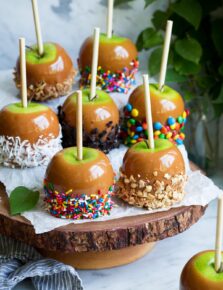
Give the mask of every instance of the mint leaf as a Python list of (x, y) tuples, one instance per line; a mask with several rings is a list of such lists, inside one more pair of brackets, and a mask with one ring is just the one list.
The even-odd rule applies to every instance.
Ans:
[(202, 55), (202, 48), (200, 44), (196, 39), (189, 37), (188, 38), (180, 39), (181, 40), (176, 40), (175, 45), (175, 51), (182, 57), (187, 60), (195, 63), (199, 63), (200, 59)]
[(37, 191), (33, 191), (23, 186), (18, 186), (20, 187), (17, 187), (11, 192), (9, 200), (10, 208), (11, 215), (14, 215), (19, 214), (32, 209), (35, 207), (39, 199), (39, 192)]
[(143, 48), (145, 49), (149, 49), (158, 45), (162, 44), (163, 42), (163, 37), (161, 33), (152, 28), (146, 28), (142, 33)]
[(148, 69), (151, 76), (157, 75), (159, 73), (161, 64), (162, 52), (162, 48), (160, 47), (158, 48), (157, 48), (152, 52), (148, 61)]
[(172, 5), (172, 7), (173, 11), (177, 14), (183, 18), (197, 29), (199, 26), (201, 21), (202, 15), (202, 8), (199, 2), (195, 0), (182, 0)]
[(145, 7), (143, 8), (146, 8), (151, 4), (157, 0), (145, 0)]

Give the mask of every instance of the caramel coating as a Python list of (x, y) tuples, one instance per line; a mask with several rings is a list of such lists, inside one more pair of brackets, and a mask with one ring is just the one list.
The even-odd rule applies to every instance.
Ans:
[(180, 290), (222, 290), (223, 288), (223, 281), (220, 281), (216, 282), (204, 277), (196, 270), (194, 265), (193, 264), (194, 260), (199, 256), (206, 252), (215, 252), (213, 251), (205, 251), (200, 253), (199, 253), (192, 257), (187, 263), (184, 267), (184, 268), (181, 275), (180, 282)]
[[(165, 185), (168, 181), (163, 177), (166, 173), (173, 176), (179, 173), (185, 174), (185, 167), (183, 158), (180, 152), (177, 147), (173, 143), (172, 147), (165, 149), (161, 151), (147, 152), (141, 152), (134, 150), (134, 146), (128, 150), (123, 159), (122, 172), (129, 177), (132, 175), (137, 179), (142, 179), (146, 180), (147, 179), (151, 182), (154, 180), (164, 181)], [(156, 176), (154, 176), (154, 172), (158, 172)]]
[[(179, 117), (184, 111), (184, 102), (181, 96), (178, 93), (178, 97), (174, 100), (169, 100), (165, 99), (165, 97), (161, 95), (159, 97), (156, 95), (150, 90), (151, 104), (152, 112), (152, 116), (153, 122), (161, 122), (159, 123), (165, 124), (169, 116), (175, 118)], [(145, 116), (145, 100), (144, 87), (142, 86), (138, 86), (132, 93), (130, 96), (129, 101), (130, 104), (139, 111), (139, 116), (135, 118), (138, 120), (142, 120)]]
[[(57, 49), (57, 55), (55, 60), (50, 62), (39, 64), (33, 64), (26, 62), (27, 80), (27, 84), (28, 86), (34, 84), (42, 82), (44, 82), (48, 84), (57, 85), (55, 84), (61, 83), (68, 78), (68, 77), (72, 72), (73, 68), (73, 64), (71, 59), (65, 50), (60, 45), (55, 43), (55, 45)], [(18, 79), (20, 79), (20, 59), (18, 58), (16, 65), (16, 72), (18, 76)]]
[[(100, 42), (99, 47), (99, 51), (98, 66), (101, 66), (105, 71), (109, 70), (113, 72), (120, 71), (124, 68), (132, 69), (130, 62), (136, 59), (138, 55), (137, 49), (134, 44), (131, 40), (126, 38), (123, 42), (117, 43), (108, 43)], [(79, 57), (79, 68), (81, 72), (86, 66), (91, 67), (92, 62), (93, 46), (93, 37), (88, 37), (83, 44), (80, 50)]]
[[(87, 103), (83, 103), (83, 127), (85, 132), (89, 133), (96, 128), (100, 132), (106, 130), (108, 134), (112, 128), (106, 128), (106, 124), (112, 121), (114, 126), (119, 124), (119, 112), (115, 103), (111, 98), (108, 102), (100, 104), (101, 103), (94, 103), (94, 101), (90, 101)], [(72, 100), (72, 96), (68, 97), (63, 105), (62, 110), (65, 115), (65, 122), (72, 127), (76, 129), (76, 104)]]
[(12, 137), (20, 137), (22, 141), (28, 140), (31, 144), (35, 144), (38, 140), (40, 136), (43, 138), (49, 138), (49, 134), (55, 138), (59, 136), (59, 123), (58, 119), (56, 115), (50, 108), (46, 107), (46, 109), (40, 112), (32, 113), (17, 113), (8, 111), (7, 106), (0, 111), (0, 135)]
[[(114, 180), (114, 175), (112, 167), (106, 155), (102, 152), (98, 150), (90, 148), (85, 149), (96, 151), (97, 155), (95, 159), (90, 161), (83, 162), (79, 161), (74, 164), (67, 162), (64, 158), (64, 151), (71, 149), (68, 148), (61, 151), (55, 155), (48, 166), (45, 177), (47, 181), (54, 184), (55, 189), (61, 192), (65, 192), (72, 189), (75, 194), (85, 194), (89, 195), (94, 194), (98, 194), (98, 189), (105, 195), (108, 191), (109, 187), (113, 184)], [(74, 152), (75, 155), (75, 150), (73, 146)]]

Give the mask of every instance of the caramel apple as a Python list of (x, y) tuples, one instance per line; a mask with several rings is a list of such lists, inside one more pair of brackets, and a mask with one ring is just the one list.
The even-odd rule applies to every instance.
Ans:
[[(42, 56), (39, 55), (37, 45), (34, 45), (26, 49), (26, 63), (28, 99), (39, 101), (45, 101), (49, 99), (53, 99), (67, 94), (71, 91), (72, 85), (74, 81), (74, 77), (76, 73), (73, 67), (73, 64), (71, 59), (65, 50), (58, 44), (49, 42), (44, 44), (44, 52)], [(20, 58), (18, 58), (15, 70), (15, 81), (17, 88), (20, 88)]]
[[(215, 251), (205, 251), (197, 254), (190, 259), (185, 266), (182, 272), (180, 280), (180, 290), (223, 290), (223, 273), (221, 270), (219, 273), (215, 271), (214, 260), (215, 255)], [(223, 258), (223, 252), (222, 254), (222, 260)]]
[[(157, 84), (149, 84), (151, 100), (154, 134), (154, 139), (167, 139), (179, 145), (183, 144), (183, 140), (185, 139), (184, 126), (187, 120), (187, 116), (189, 115), (189, 111), (184, 109), (184, 103), (183, 99), (179, 93), (171, 88), (165, 85), (162, 91), (159, 90)], [(121, 132), (121, 137), (126, 145), (131, 145), (141, 141), (147, 137), (147, 127), (145, 113), (145, 98), (143, 85), (136, 88), (132, 93), (129, 98), (128, 104), (124, 107), (124, 120)]]
[(63, 150), (56, 154), (52, 159), (46, 171), (44, 184), (44, 188), (46, 195), (45, 201), (51, 214), (56, 217), (71, 219), (94, 219), (103, 215), (109, 214), (112, 206), (111, 196), (113, 192), (114, 175), (112, 167), (106, 155), (98, 150), (91, 148), (83, 147), (83, 160), (77, 160), (77, 147), (71, 147)]
[[(96, 148), (100, 149), (106, 153), (110, 151), (110, 150), (119, 146), (119, 142), (118, 138), (119, 132), (119, 112), (117, 106), (109, 95), (103, 91), (99, 90), (96, 91), (96, 97), (91, 101), (89, 97), (90, 93), (90, 89), (85, 89), (82, 91), (83, 95), (83, 138), (84, 146), (89, 147)], [(63, 105), (59, 110), (59, 116), (60, 122), (62, 126), (63, 138), (63, 147), (68, 147), (73, 146), (76, 142), (76, 112), (77, 108), (76, 99), (76, 93), (75, 93), (68, 97)]]
[[(132, 86), (135, 82), (135, 74), (138, 69), (138, 53), (136, 47), (130, 39), (116, 36), (114, 35), (109, 38), (104, 34), (100, 34), (99, 53), (98, 63), (97, 82), (97, 86), (108, 92), (117, 92), (126, 93)], [(88, 37), (84, 42), (80, 50), (78, 62), (79, 68), (81, 75), (80, 85), (85, 87), (90, 85), (91, 73), (91, 69), (93, 49), (93, 37)]]
[(123, 164), (120, 170), (120, 177), (117, 186), (117, 195), (122, 199), (132, 205), (143, 207), (150, 209), (155, 209), (168, 207), (182, 200), (184, 196), (184, 187), (186, 179), (184, 160), (178, 148), (171, 142), (167, 140), (157, 139), (155, 142), (155, 148), (151, 150), (148, 146), (147, 141), (142, 141), (132, 146), (126, 153), (123, 160)]
[(23, 107), (21, 103), (14, 103), (6, 106), (0, 111), (0, 164), (11, 167), (34, 167), (40, 165), (46, 165), (53, 155), (61, 149), (60, 128), (58, 119), (55, 113), (49, 107), (39, 104), (33, 103), (29, 103), (27, 108)]

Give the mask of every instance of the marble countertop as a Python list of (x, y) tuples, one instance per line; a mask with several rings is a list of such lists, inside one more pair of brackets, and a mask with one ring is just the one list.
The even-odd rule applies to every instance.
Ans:
[[(200, 221), (185, 232), (177, 236), (158, 242), (152, 251), (142, 258), (131, 264), (111, 269), (86, 271), (78, 271), (83, 283), (85, 290), (133, 290), (137, 289), (148, 290), (165, 290), (169, 289), (174, 290), (179, 290), (179, 279), (181, 271), (185, 263), (197, 252), (208, 249), (213, 249), (214, 245), (215, 231), (216, 202), (212, 202), (209, 206), (204, 217)], [(13, 289), (18, 290), (32, 290), (34, 289), (29, 281), (25, 281)]]

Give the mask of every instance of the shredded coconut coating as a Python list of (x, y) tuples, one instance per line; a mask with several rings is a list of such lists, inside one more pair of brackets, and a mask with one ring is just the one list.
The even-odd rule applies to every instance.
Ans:
[[(71, 90), (74, 82), (74, 78), (76, 74), (77, 73), (75, 69), (72, 69), (72, 70), (68, 76), (67, 79), (62, 82), (55, 85), (48, 84), (44, 81), (29, 85), (27, 89), (27, 96), (29, 100), (42, 101), (40, 102), (44, 101), (57, 98), (61, 96), (67, 95)], [(14, 80), (17, 88), (20, 89), (20, 80), (19, 76), (16, 71), (15, 69), (14, 71)]]
[(30, 144), (28, 140), (21, 141), (20, 137), (0, 136), (0, 164), (1, 164), (7, 167), (16, 168), (16, 167), (23, 168), (29, 168), (43, 165), (47, 165), (51, 159), (56, 153), (62, 149), (61, 142), (61, 129), (59, 134), (56, 138), (51, 134), (46, 138), (39, 137), (38, 141), (34, 144)]

